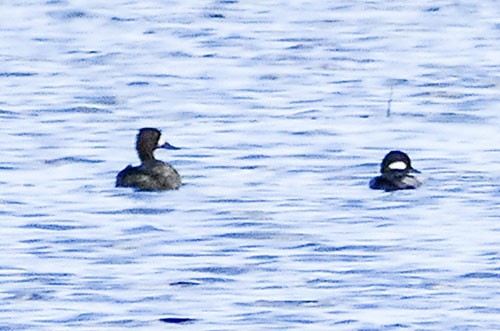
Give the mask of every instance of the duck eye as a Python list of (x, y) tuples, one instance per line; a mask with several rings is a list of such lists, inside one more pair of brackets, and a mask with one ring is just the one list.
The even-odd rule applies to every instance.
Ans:
[(388, 165), (388, 168), (392, 170), (403, 170), (407, 169), (407, 164), (402, 161), (397, 161)]

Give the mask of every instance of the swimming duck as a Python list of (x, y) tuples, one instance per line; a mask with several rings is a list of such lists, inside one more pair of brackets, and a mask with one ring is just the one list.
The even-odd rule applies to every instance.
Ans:
[(417, 170), (412, 168), (410, 158), (406, 153), (396, 150), (388, 153), (384, 158), (381, 165), (381, 175), (374, 178), (370, 181), (369, 185), (371, 189), (378, 189), (387, 191), (391, 191), (403, 189), (415, 189), (421, 186), (422, 182), (416, 177), (416, 174), (421, 173)]
[(155, 128), (141, 128), (137, 136), (136, 147), (141, 164), (136, 167), (129, 165), (117, 174), (116, 179), (116, 187), (132, 187), (141, 190), (153, 191), (158, 190), (171, 190), (178, 189), (181, 185), (181, 178), (178, 172), (169, 164), (156, 159), (153, 154), (155, 149), (160, 148), (177, 150), (178, 148), (161, 139), (161, 132)]

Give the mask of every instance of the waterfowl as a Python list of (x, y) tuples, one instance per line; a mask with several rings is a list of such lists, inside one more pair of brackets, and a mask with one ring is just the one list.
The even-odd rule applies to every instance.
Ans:
[(381, 164), (381, 175), (374, 178), (370, 181), (369, 185), (371, 189), (390, 191), (405, 189), (415, 189), (421, 186), (422, 182), (416, 176), (421, 172), (411, 167), (411, 161), (408, 155), (401, 151), (396, 150), (388, 153), (384, 158)]
[(168, 163), (155, 159), (154, 152), (157, 148), (171, 149), (175, 150), (180, 149), (161, 139), (161, 131), (155, 128), (141, 128), (137, 136), (136, 149), (141, 163), (138, 167), (129, 165), (118, 173), (116, 177), (116, 187), (132, 187), (141, 190), (153, 191), (160, 190), (171, 190), (178, 189), (181, 185), (181, 178), (178, 172)]

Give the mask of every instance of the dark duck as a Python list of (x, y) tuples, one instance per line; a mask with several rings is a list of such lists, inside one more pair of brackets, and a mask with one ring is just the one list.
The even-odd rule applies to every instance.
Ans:
[(141, 164), (138, 166), (128, 166), (117, 174), (116, 179), (116, 187), (131, 187), (140, 190), (150, 191), (165, 190), (171, 190), (178, 189), (181, 185), (181, 178), (178, 172), (168, 163), (155, 159), (153, 152), (158, 148), (171, 149), (180, 149), (171, 145), (167, 142), (161, 140), (161, 133), (158, 129), (152, 128), (141, 128), (137, 136), (136, 147)]
[(405, 189), (415, 189), (421, 186), (422, 182), (415, 176), (420, 173), (420, 172), (412, 167), (410, 158), (406, 153), (399, 151), (390, 151), (384, 158), (381, 165), (381, 175), (374, 178), (370, 181), (369, 185), (371, 189), (390, 191)]

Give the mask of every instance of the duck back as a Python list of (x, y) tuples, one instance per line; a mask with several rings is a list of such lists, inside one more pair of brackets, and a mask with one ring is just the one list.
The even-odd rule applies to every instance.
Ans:
[(370, 181), (369, 185), (371, 189), (390, 191), (405, 189), (415, 189), (421, 186), (421, 182), (417, 179), (411, 175), (399, 176), (390, 175), (384, 174), (385, 175), (375, 177)]
[(152, 191), (155, 190), (171, 190), (178, 189), (181, 185), (181, 178), (178, 172), (173, 167), (168, 164), (158, 160), (151, 160), (145, 162), (139, 166), (135, 167), (129, 165), (126, 168), (119, 172), (116, 178), (116, 187), (133, 187), (142, 190)]

